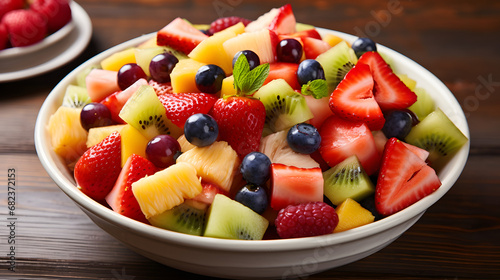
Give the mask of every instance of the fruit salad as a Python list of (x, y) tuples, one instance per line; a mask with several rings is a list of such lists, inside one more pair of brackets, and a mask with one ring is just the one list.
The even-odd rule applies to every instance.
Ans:
[(78, 78), (67, 88), (61, 105), (51, 117), (47, 126), (54, 151), (62, 158), (73, 173), (78, 188), (89, 197), (128, 218), (168, 230), (207, 237), (251, 240), (308, 237), (341, 232), (375, 222), (402, 210), (437, 190), (442, 185), (436, 171), (469, 140), (434, 102), (431, 95), (409, 76), (393, 71), (390, 60), (377, 50), (377, 44), (369, 38), (359, 38), (351, 43), (331, 34), (321, 34), (314, 26), (297, 23), (290, 4), (272, 10), (253, 21), (237, 17), (220, 18), (207, 25), (195, 25), (178, 17), (141, 44), (115, 53), (78, 74)]

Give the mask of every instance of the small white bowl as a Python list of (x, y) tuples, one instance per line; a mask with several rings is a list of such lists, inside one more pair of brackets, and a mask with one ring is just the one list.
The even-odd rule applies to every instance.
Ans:
[[(101, 53), (74, 70), (57, 85), (49, 95), (40, 110), (35, 127), (35, 145), (40, 160), (49, 175), (55, 182), (97, 225), (136, 252), (146, 257), (171, 267), (198, 274), (235, 279), (278, 278), (298, 277), (316, 273), (353, 262), (372, 254), (383, 248), (395, 240), (418, 220), (426, 210), (443, 196), (457, 180), (467, 161), (469, 146), (468, 142), (438, 174), (443, 184), (437, 191), (398, 213), (373, 223), (344, 232), (315, 237), (292, 239), (255, 241), (227, 240), (187, 235), (158, 228), (138, 222), (120, 215), (91, 199), (78, 190), (72, 175), (64, 165), (63, 161), (53, 152), (50, 143), (50, 136), (46, 129), (49, 117), (61, 105), (66, 86), (75, 82), (77, 74), (85, 68), (96, 64), (113, 53), (139, 44), (154, 35), (149, 34), (126, 42)], [(391, 66), (399, 73), (405, 73), (417, 81), (417, 85), (432, 93), (437, 104), (450, 118), (465, 135), (469, 137), (468, 125), (462, 109), (454, 96), (440, 80), (427, 70), (408, 58), (379, 44), (378, 50), (391, 59)], [(331, 33), (352, 42), (357, 37), (334, 31), (320, 29), (321, 33)]]

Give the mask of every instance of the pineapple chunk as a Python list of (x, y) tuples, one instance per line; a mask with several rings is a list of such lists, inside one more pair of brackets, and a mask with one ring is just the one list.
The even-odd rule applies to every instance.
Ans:
[(88, 135), (86, 143), (87, 148), (89, 148), (99, 143), (105, 138), (113, 132), (120, 132), (121, 130), (125, 125), (121, 124), (119, 125), (115, 125), (100, 127), (96, 127), (89, 129)]
[(345, 40), (342, 38), (329, 33), (324, 35), (323, 36), (323, 40), (329, 44), (332, 47)]
[(183, 59), (178, 62), (172, 71), (171, 76), (171, 81), (172, 89), (174, 93), (187, 93), (200, 92), (195, 83), (195, 76), (198, 70), (202, 66), (206, 63), (199, 62), (192, 59)]
[(134, 48), (130, 48), (125, 50), (115, 53), (101, 61), (101, 68), (105, 70), (116, 71), (117, 71), (124, 65), (130, 63), (136, 63), (135, 55), (135, 51)]
[(88, 132), (80, 125), (80, 115), (81, 109), (61, 106), (57, 110), (49, 119), (47, 128), (51, 136), (51, 143), (55, 152), (69, 163), (77, 159), (87, 150), (86, 143)]
[(234, 76), (231, 75), (223, 79), (221, 91), (220, 96), (222, 97), (226, 96), (230, 96), (237, 95), (237, 91), (234, 86)]
[(337, 226), (334, 230), (334, 232), (340, 232), (371, 223), (374, 221), (374, 217), (370, 211), (362, 207), (359, 203), (352, 199), (348, 198), (337, 207), (336, 210), (339, 218), (339, 222)]
[(182, 154), (183, 153), (195, 147), (197, 147), (196, 146), (192, 144), (188, 141), (187, 140), (184, 134), (177, 139), (177, 140), (180, 145), (181, 149)]
[(235, 175), (238, 171), (239, 161), (237, 153), (235, 152), (227, 142), (221, 141), (206, 147), (195, 147), (181, 154), (177, 159), (178, 163), (183, 162), (190, 163), (196, 168), (198, 176), (202, 177), (203, 180), (214, 184), (226, 191), (229, 192)]
[(146, 41), (137, 46), (137, 48), (150, 48), (158, 46), (156, 42), (157, 42), (157, 38), (158, 37), (154, 36), (152, 37)]
[(132, 184), (132, 191), (139, 204), (140, 207), (146, 218), (152, 217), (183, 203), (185, 199), (190, 199), (202, 192), (202, 186), (200, 180), (197, 175), (195, 167), (188, 163), (179, 162), (150, 176), (142, 178)]
[(146, 147), (149, 141), (137, 130), (131, 125), (127, 124), (122, 128), (120, 132), (121, 138), (121, 145), (122, 167), (124, 166), (128, 158), (133, 154), (139, 155), (146, 158)]

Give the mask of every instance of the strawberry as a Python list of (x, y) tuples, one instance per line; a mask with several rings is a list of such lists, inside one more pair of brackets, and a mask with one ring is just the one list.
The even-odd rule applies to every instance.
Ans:
[(23, 0), (0, 0), (0, 22), (4, 15), (11, 11), (21, 9), (23, 8), (25, 3), (24, 2)]
[(279, 35), (287, 34), (291, 34), (296, 32), (296, 20), (292, 8), (290, 4), (287, 4), (279, 8), (274, 8), (265, 14), (261, 16), (256, 20), (252, 22), (247, 25), (246, 32), (260, 31), (266, 28), (274, 32)]
[(328, 43), (320, 39), (313, 38), (309, 37), (304, 37), (303, 39), (302, 37), (303, 47), (306, 59), (316, 59), (316, 57), (330, 49), (331, 47)]
[(302, 40), (305, 38), (312, 38), (321, 40), (322, 38), (318, 31), (314, 28), (310, 28), (312, 29), (308, 29), (295, 32), (294, 33), (281, 35), (279, 36), (280, 40), (282, 40), (286, 38), (297, 38), (301, 40)]
[(7, 48), (8, 42), (9, 41), (7, 29), (6, 29), (5, 25), (0, 23), (0, 50)]
[(374, 81), (369, 66), (362, 64), (358, 64), (349, 71), (330, 96), (329, 104), (332, 111), (338, 116), (347, 120), (365, 122), (371, 130), (379, 130), (383, 127), (385, 120), (381, 110), (375, 99), (372, 90), (374, 85)]
[(214, 117), (219, 127), (219, 139), (227, 142), (236, 152), (241, 159), (250, 152), (254, 151), (258, 151), (265, 122), (266, 112), (265, 107), (261, 101), (250, 97), (231, 96), (227, 98), (221, 98), (216, 101), (213, 107), (211, 115)]
[(115, 212), (138, 221), (144, 222), (148, 222), (141, 210), (139, 204), (132, 191), (132, 183), (133, 183), (146, 176), (152, 175), (158, 171), (154, 164), (148, 160), (136, 154), (132, 154), (127, 160), (123, 167), (113, 188), (105, 198), (105, 199), (108, 204)]
[(39, 13), (43, 16), (46, 21), (47, 27), (47, 31), (50, 33), (54, 32), (58, 30), (68, 23), (72, 18), (71, 9), (68, 0), (33, 0), (30, 6), (30, 9)]
[(117, 132), (113, 132), (99, 143), (93, 146), (83, 154), (76, 164), (74, 171), (74, 176), (77, 183), (82, 192), (95, 200), (100, 200), (104, 199), (114, 186), (116, 181), (119, 176), (121, 169), (121, 135)]
[(377, 181), (375, 199), (376, 208), (379, 213), (385, 216), (391, 215), (413, 204), (433, 192), (440, 187), (441, 183), (434, 169), (427, 165), (423, 159), (409, 149), (399, 140), (392, 138), (388, 140), (385, 146), (380, 172)]
[(173, 93), (173, 89), (172, 86), (170, 82), (160, 83), (156, 81), (153, 79), (152, 78), (149, 82), (149, 85), (153, 87), (157, 95), (160, 96), (160, 95)]
[(168, 46), (173, 48), (186, 54), (190, 52), (202, 41), (208, 37), (208, 36), (203, 33), (182, 18), (176, 18), (166, 26), (157, 32), (157, 46)]
[(356, 122), (345, 120), (333, 114), (325, 120), (319, 129), (319, 132), (322, 140), (319, 150), (321, 155), (328, 165), (332, 167), (349, 157), (353, 155), (357, 156), (362, 166), (368, 175), (372, 175), (378, 170), (380, 162), (380, 155), (372, 133), (366, 124), (362, 122)]
[(2, 22), (7, 29), (10, 38), (10, 42), (13, 47), (20, 47), (34, 44), (44, 39), (47, 33), (47, 27), (42, 15), (34, 11), (20, 9), (22, 10), (16, 10), (9, 12), (3, 17)]
[(249, 24), (251, 21), (247, 19), (235, 16), (230, 16), (232, 17), (225, 17), (217, 19), (210, 24), (210, 26), (209, 31), (208, 29), (209, 34), (213, 34), (217, 32), (221, 31), (236, 24), (240, 22), (242, 22), (245, 26)]
[(369, 65), (372, 73), (375, 84), (374, 85), (374, 93), (375, 99), (378, 103), (382, 111), (398, 110), (407, 108), (417, 101), (417, 95), (407, 87), (393, 71), (389, 65), (383, 59), (378, 52), (371, 51), (373, 52), (367, 52), (360, 57), (357, 64), (365, 64)]
[(126, 89), (122, 91), (120, 90), (115, 92), (108, 96), (103, 100), (100, 103), (104, 104), (110, 110), (112, 119), (117, 123), (125, 124), (126, 122), (122, 120), (119, 116), (120, 111), (128, 100), (136, 91), (140, 86), (144, 85), (148, 85), (148, 82), (144, 79), (140, 79)]
[(167, 116), (174, 124), (182, 128), (184, 127), (184, 124), (188, 118), (194, 114), (198, 113), (202, 113), (204, 114), (208, 113), (213, 106), (217, 99), (214, 94), (200, 93), (179, 93), (175, 94), (164, 94), (159, 96), (159, 99), (165, 108)]
[(228, 192), (216, 185), (208, 182), (203, 181), (201, 182), (202, 186), (202, 192), (193, 198), (191, 199), (208, 205), (212, 204), (213, 201), (215, 197), (215, 195), (219, 194), (223, 194), (224, 195), (229, 196)]
[(270, 67), (268, 76), (264, 82), (264, 85), (275, 79), (284, 79), (292, 88), (299, 91), (301, 87), (298, 81), (297, 76), (297, 70), (299, 65), (295, 63), (278, 62), (274, 62), (269, 64)]

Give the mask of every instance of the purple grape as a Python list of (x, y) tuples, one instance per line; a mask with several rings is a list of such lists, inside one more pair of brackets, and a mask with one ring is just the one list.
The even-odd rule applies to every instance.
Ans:
[(234, 69), (234, 66), (239, 56), (243, 54), (246, 57), (250, 67), (250, 71), (251, 70), (260, 65), (260, 60), (258, 55), (254, 52), (250, 50), (244, 50), (236, 53), (234, 57), (233, 56), (232, 66)]
[(88, 131), (90, 128), (97, 127), (107, 126), (113, 124), (111, 113), (107, 106), (103, 104), (99, 103), (89, 103), (84, 106), (80, 114), (80, 120), (82, 127)]
[(302, 57), (303, 52), (303, 48), (301, 44), (297, 40), (290, 38), (286, 39), (281, 40), (277, 46), (277, 56), (278, 60), (282, 62), (295, 63), (299, 63)]
[(174, 67), (178, 63), (178, 59), (170, 53), (166, 52), (161, 54), (156, 55), (151, 61), (149, 65), (149, 70), (152, 78), (158, 82), (163, 83), (170, 82), (170, 75)]
[(168, 135), (158, 135), (149, 141), (146, 148), (146, 153), (147, 157), (156, 167), (161, 168), (165, 168), (175, 164), (175, 160), (177, 157), (178, 153), (180, 153), (181, 149), (180, 145), (176, 139)]
[(147, 79), (147, 76), (141, 67), (135, 63), (130, 63), (122, 66), (119, 70), (117, 76), (118, 85), (121, 90), (124, 90), (141, 78)]

